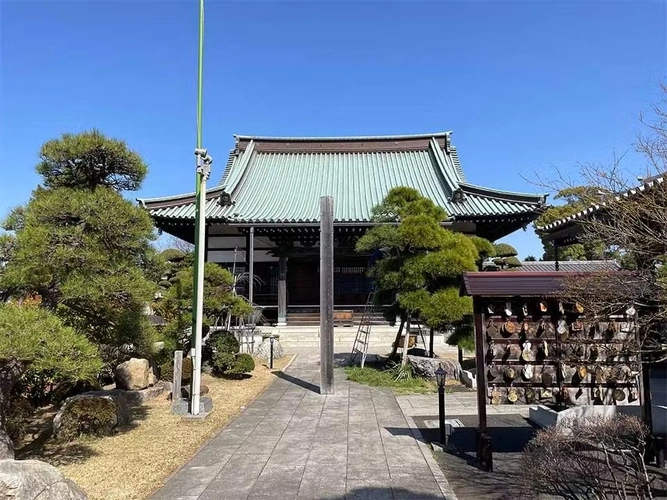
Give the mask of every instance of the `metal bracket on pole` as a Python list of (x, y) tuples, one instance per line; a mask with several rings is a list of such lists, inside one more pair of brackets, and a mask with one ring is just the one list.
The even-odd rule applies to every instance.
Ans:
[(208, 155), (207, 149), (202, 148), (195, 148), (195, 154), (197, 157), (196, 169), (197, 173), (203, 176), (207, 181), (210, 176), (211, 165), (213, 161), (212, 157)]

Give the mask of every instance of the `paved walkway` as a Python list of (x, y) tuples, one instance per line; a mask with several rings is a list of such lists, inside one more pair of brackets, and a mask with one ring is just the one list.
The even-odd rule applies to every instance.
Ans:
[(154, 500), (285, 500), (304, 499), (333, 500), (370, 499), (387, 500), (391, 499), (430, 500), (443, 499), (450, 490), (428, 447), (414, 437), (419, 434), (406, 420), (392, 392), (383, 388), (372, 388), (347, 381), (342, 370), (336, 370), (335, 395), (323, 396), (319, 395), (319, 355), (301, 353), (292, 366), (244, 411), (213, 439), (154, 496)]
[[(395, 397), (406, 416), (429, 415), (435, 415), (437, 418), (438, 398), (438, 394), (422, 394), (418, 395), (400, 395)], [(447, 416), (477, 415), (477, 397), (476, 390), (468, 392), (455, 392), (446, 394), (445, 403), (445, 412)], [(517, 414), (528, 418), (530, 405), (487, 405), (487, 415), (506, 414)]]

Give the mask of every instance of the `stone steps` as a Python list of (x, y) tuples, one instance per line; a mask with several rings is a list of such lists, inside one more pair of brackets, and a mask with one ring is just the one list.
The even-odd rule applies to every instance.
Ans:
[[(297, 326), (291, 325), (284, 327), (260, 327), (262, 333), (271, 333), (280, 335), (280, 341), (283, 347), (287, 352), (291, 348), (319, 348), (318, 326)], [(391, 348), (399, 327), (384, 326), (372, 326), (370, 340), (370, 350), (381, 348)], [(334, 327), (334, 343), (336, 348), (351, 350), (357, 333), (357, 327), (341, 327)], [(434, 337), (434, 347), (439, 348), (446, 345), (442, 335), (437, 333)], [(261, 340), (261, 333), (254, 338), (257, 346)], [(429, 342), (428, 334), (424, 334), (425, 342)], [(421, 348), (421, 338), (417, 344)]]

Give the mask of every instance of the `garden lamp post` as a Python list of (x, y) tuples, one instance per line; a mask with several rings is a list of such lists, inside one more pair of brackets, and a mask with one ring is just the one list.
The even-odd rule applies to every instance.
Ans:
[(446, 442), (445, 407), (445, 392), (444, 394), (446, 372), (440, 365), (435, 372), (436, 379), (438, 387), (439, 403), (439, 420), (440, 442), (443, 447), (445, 446)]

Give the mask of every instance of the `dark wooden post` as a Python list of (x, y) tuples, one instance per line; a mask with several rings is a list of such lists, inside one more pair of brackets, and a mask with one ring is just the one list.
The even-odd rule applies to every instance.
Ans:
[(557, 244), (555, 242), (554, 244), (555, 264), (555, 271), (559, 271), (560, 270), (559, 257), (559, 248)]
[(322, 196), (320, 200), (321, 225), (320, 234), (320, 373), (321, 377), (320, 388), (320, 394), (333, 394), (334, 390), (333, 380), (334, 374), (334, 367), (333, 363), (334, 347), (333, 302), (334, 297), (333, 282), (333, 247), (334, 243), (333, 232), (333, 215), (334, 201), (332, 196)]
[(204, 261), (205, 263), (209, 261), (209, 255), (208, 257), (209, 251), (209, 227), (208, 223), (205, 227), (205, 242)]
[(279, 262), (278, 291), (278, 326), (283, 326), (287, 325), (286, 315), (287, 301), (287, 289), (286, 285), (287, 265), (287, 258), (283, 255), (279, 255)]
[(429, 336), (430, 338), (429, 355), (432, 359), (434, 356), (434, 329), (430, 327)]
[(491, 438), (487, 433), (487, 414), (486, 410), (487, 398), (487, 384), (486, 377), (483, 328), (484, 319), (482, 303), (480, 297), (473, 297), (473, 304), (475, 328), (475, 345), (477, 377), (477, 393), (478, 405), (479, 427), (477, 431), (477, 458), (479, 466), (484, 470), (489, 471), (493, 470)]
[(248, 284), (248, 290), (249, 302), (252, 304), (254, 301), (254, 227), (250, 227), (249, 232), (249, 243), (248, 266), (248, 277), (249, 281)]

